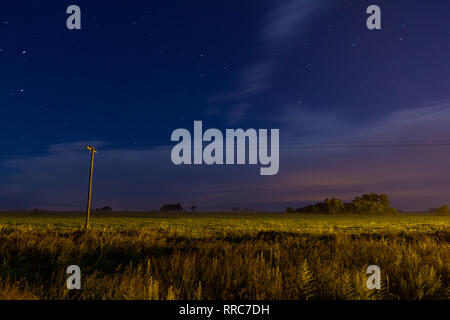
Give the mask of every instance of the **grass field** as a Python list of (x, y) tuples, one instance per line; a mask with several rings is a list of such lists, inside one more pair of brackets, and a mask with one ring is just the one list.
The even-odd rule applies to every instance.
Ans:
[[(450, 218), (426, 214), (401, 214), (397, 216), (319, 215), (275, 213), (123, 213), (93, 214), (90, 232), (83, 232), (80, 227), (84, 222), (83, 213), (5, 213), (0, 213), (0, 299), (450, 299)], [(67, 290), (65, 283), (67, 278), (66, 269), (69, 265), (79, 265), (82, 272), (82, 290)], [(366, 268), (374, 264), (381, 268), (382, 288), (378, 290), (368, 290), (366, 284)]]

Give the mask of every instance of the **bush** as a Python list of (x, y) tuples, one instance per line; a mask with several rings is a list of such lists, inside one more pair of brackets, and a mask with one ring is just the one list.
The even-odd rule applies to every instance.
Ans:
[(334, 214), (347, 213), (368, 214), (372, 214), (385, 215), (383, 214), (393, 215), (398, 214), (397, 210), (390, 206), (389, 197), (385, 194), (381, 194), (372, 193), (368, 194), (365, 194), (360, 197), (356, 197), (349, 203), (345, 203), (340, 199), (335, 198), (327, 199), (323, 202), (316, 203), (315, 205), (310, 205), (297, 209), (296, 212), (307, 213), (323, 213)]
[(437, 209), (436, 212), (437, 215), (448, 215), (449, 211), (449, 209), (447, 205), (443, 205), (443, 206)]
[(96, 211), (99, 212), (109, 212), (113, 211), (112, 207), (106, 206), (101, 208), (96, 208)]
[(177, 204), (167, 204), (161, 207), (160, 211), (182, 211), (183, 209), (183, 207), (179, 203)]

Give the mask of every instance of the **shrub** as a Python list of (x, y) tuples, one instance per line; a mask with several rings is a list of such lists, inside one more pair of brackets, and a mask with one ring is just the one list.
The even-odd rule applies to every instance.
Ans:
[(437, 215), (448, 215), (449, 211), (449, 209), (447, 205), (443, 205), (443, 206), (437, 209), (436, 212)]
[(160, 211), (182, 211), (183, 209), (183, 207), (179, 203), (177, 204), (167, 204), (161, 207)]
[(370, 214), (376, 214), (381, 215), (387, 214), (389, 215), (398, 213), (396, 209), (390, 206), (389, 197), (385, 194), (381, 194), (372, 193), (368, 194), (365, 194), (359, 197), (354, 198), (350, 203), (345, 203), (340, 199), (335, 198), (327, 199), (323, 202), (316, 203), (315, 205), (310, 205), (297, 209), (296, 212), (307, 213), (327, 213), (332, 214), (347, 213)]

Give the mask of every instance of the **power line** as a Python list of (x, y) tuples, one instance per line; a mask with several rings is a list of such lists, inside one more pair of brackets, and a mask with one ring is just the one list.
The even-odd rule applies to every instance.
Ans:
[[(342, 149), (365, 148), (403, 148), (426, 147), (450, 147), (450, 139), (442, 139), (440, 140), (403, 140), (391, 141), (387, 140), (371, 141), (322, 142), (297, 142), (293, 141), (280, 143), (280, 148), (285, 149)], [(85, 149), (80, 146), (80, 149), (55, 149), (35, 150), (21, 150), (4, 152), (0, 152), (0, 157), (23, 156), (45, 156), (54, 154), (73, 153), (81, 153)], [(132, 150), (139, 150), (143, 151), (152, 150), (162, 150), (169, 149), (173, 146), (142, 145), (126, 144), (112, 144), (97, 148), (100, 150), (107, 151)]]
[(284, 143), (279, 146), (286, 149), (327, 149), (332, 148), (336, 149), (343, 148), (347, 149), (348, 148), (393, 148), (416, 147), (445, 147), (450, 146), (450, 141), (448, 142), (444, 142), (422, 143), (418, 142), (416, 143), (410, 142), (412, 143), (357, 143), (347, 144), (341, 143), (322, 143), (318, 144), (298, 143)]

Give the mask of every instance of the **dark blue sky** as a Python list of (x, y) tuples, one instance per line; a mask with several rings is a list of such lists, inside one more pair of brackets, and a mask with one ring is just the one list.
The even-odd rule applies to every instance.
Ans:
[[(0, 5), (0, 138), (0, 209), (37, 207), (79, 209), (84, 207), (89, 156), (83, 148), (86, 143), (95, 143), (99, 150), (94, 181), (94, 206), (108, 205), (123, 209), (153, 209), (167, 202), (181, 202), (186, 205), (196, 204), (201, 209), (228, 209), (235, 206), (277, 210), (334, 196), (348, 200), (364, 192), (387, 192), (398, 209), (418, 210), (450, 202), (449, 170), (450, 142), (450, 3), (446, 1), (369, 1), (295, 0), (273, 1), (2, 1)], [(176, 167), (170, 163), (170, 132), (179, 127), (192, 129), (194, 120), (202, 120), (205, 127), (226, 128), (280, 128), (280, 174), (261, 178), (255, 166)], [(380, 5), (382, 14), (382, 30), (369, 31), (366, 27), (366, 8), (372, 4)], [(66, 8), (73, 3), (81, 7), (82, 30), (71, 31), (66, 28)], [(371, 146), (379, 140), (396, 146)]]

